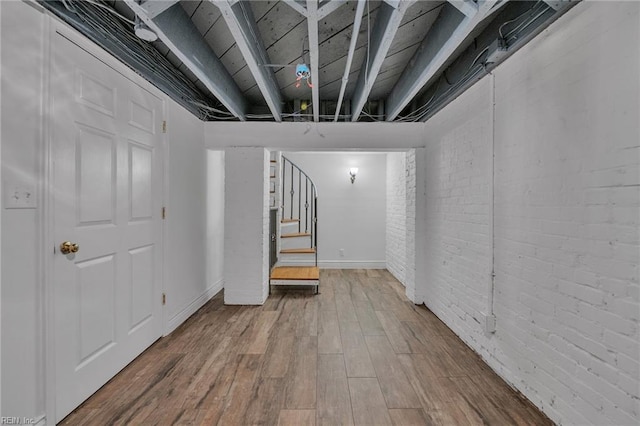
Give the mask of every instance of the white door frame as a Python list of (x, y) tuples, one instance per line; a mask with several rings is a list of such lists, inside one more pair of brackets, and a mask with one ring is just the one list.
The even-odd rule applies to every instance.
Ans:
[[(55, 313), (53, 285), (53, 262), (51, 256), (56, 243), (53, 236), (53, 191), (51, 187), (53, 181), (51, 120), (52, 102), (50, 83), (50, 76), (52, 69), (52, 48), (55, 37), (63, 36), (114, 70), (159, 98), (162, 102), (162, 121), (167, 119), (167, 96), (162, 92), (83, 35), (47, 11), (44, 11), (47, 16), (44, 33), (43, 71), (42, 120), (42, 147), (40, 161), (41, 183), (40, 192), (42, 201), (39, 220), (41, 245), (39, 268), (42, 273), (41, 281), (42, 289), (41, 317), (42, 331), (42, 349), (45, 381), (43, 398), (45, 403), (46, 424), (55, 424), (56, 415), (55, 380), (56, 375), (55, 350)], [(161, 176), (162, 180), (161, 187), (164, 206), (168, 198), (168, 161), (169, 155), (167, 135), (163, 132), (160, 143), (163, 155)], [(166, 222), (162, 220), (161, 247), (160, 288), (165, 293), (165, 269), (167, 230)], [(162, 335), (166, 331), (167, 320), (166, 306), (162, 306)]]

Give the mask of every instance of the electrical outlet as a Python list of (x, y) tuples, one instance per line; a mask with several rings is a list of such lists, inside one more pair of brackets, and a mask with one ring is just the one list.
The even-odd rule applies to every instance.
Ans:
[(495, 333), (496, 329), (496, 319), (495, 315), (490, 315), (482, 314), (482, 315), (484, 322), (483, 327), (486, 334), (490, 334)]
[(344, 248), (340, 248), (342, 249), (339, 249), (339, 255), (340, 257), (344, 257), (345, 255), (345, 253)]

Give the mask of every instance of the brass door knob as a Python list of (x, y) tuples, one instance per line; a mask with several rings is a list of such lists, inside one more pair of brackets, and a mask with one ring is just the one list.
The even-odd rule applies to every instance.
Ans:
[(79, 250), (79, 246), (78, 244), (67, 241), (60, 243), (60, 249), (61, 253), (66, 255), (67, 254), (77, 253)]

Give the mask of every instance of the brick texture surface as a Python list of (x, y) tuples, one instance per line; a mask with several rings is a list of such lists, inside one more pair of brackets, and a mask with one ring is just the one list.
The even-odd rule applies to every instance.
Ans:
[(406, 235), (407, 231), (406, 208), (406, 152), (394, 152), (387, 154), (387, 178), (386, 233), (386, 262), (387, 268), (400, 282), (405, 283), (406, 256)]
[[(559, 424), (631, 425), (640, 423), (639, 402), (639, 258), (640, 164), (639, 53), (636, 43), (623, 44), (620, 40), (640, 40), (638, 2), (582, 2), (542, 34), (428, 122), (426, 128), (426, 187), (425, 252), (420, 259), (426, 263), (425, 280), (416, 284), (422, 300), (501, 375)], [(491, 265), (495, 265), (494, 306), (496, 333), (486, 334), (481, 321), (489, 308), (489, 273)], [(494, 149), (494, 174), (490, 173), (492, 145)]]

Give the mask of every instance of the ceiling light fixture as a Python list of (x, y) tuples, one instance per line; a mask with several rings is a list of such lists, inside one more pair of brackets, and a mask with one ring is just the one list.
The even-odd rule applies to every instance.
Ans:
[(158, 38), (157, 34), (142, 21), (139, 16), (135, 17), (134, 29), (136, 36), (141, 39), (150, 42), (156, 41)]

